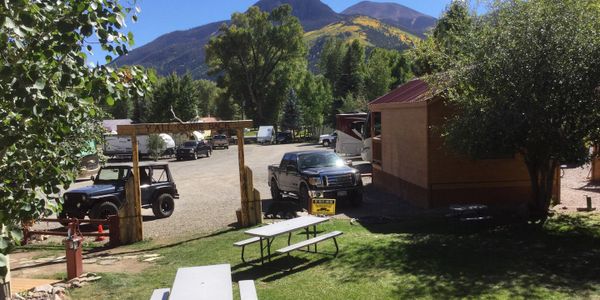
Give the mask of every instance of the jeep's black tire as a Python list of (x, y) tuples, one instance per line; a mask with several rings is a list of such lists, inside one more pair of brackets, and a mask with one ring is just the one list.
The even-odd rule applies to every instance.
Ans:
[(363, 201), (363, 194), (362, 190), (358, 190), (353, 192), (350, 194), (350, 204), (354, 207), (360, 207)]
[(98, 204), (93, 207), (90, 213), (90, 218), (93, 219), (106, 219), (111, 215), (118, 215), (118, 208), (114, 203), (107, 201)]
[(225, 146), (225, 149), (229, 149), (229, 146)]
[(193, 157), (194, 160), (197, 160), (198, 158), (198, 156), (196, 152), (194, 152)]
[(174, 200), (172, 195), (166, 193), (158, 196), (154, 201), (152, 206), (153, 214), (158, 218), (166, 218), (171, 216), (174, 210)]
[(280, 201), (282, 200), (282, 196), (281, 192), (278, 187), (275, 179), (272, 179), (270, 189), (273, 202), (274, 201)]
[(300, 205), (305, 205), (308, 211), (310, 212), (310, 198), (308, 188), (305, 184), (303, 184), (300, 186), (298, 198), (300, 203)]

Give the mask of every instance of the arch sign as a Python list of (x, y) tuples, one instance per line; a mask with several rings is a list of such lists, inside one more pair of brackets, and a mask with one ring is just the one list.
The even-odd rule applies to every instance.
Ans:
[(249, 191), (253, 190), (252, 183), (247, 181), (244, 159), (244, 138), (243, 129), (253, 127), (253, 120), (240, 120), (238, 121), (224, 121), (208, 122), (186, 123), (143, 123), (124, 125), (117, 125), (117, 135), (131, 135), (132, 149), (132, 158), (134, 181), (133, 179), (134, 194), (133, 192), (134, 201), (127, 201), (127, 205), (135, 205), (136, 215), (135, 221), (127, 225), (134, 231), (139, 233), (137, 237), (130, 242), (141, 241), (143, 238), (142, 229), (141, 202), (141, 194), (139, 176), (139, 163), (137, 135), (141, 135), (167, 133), (187, 133), (199, 130), (236, 130), (238, 149), (238, 155), (240, 178), (240, 186), (242, 207), (241, 212), (241, 226), (249, 226), (254, 225), (260, 221), (255, 218), (250, 218), (249, 215), (255, 215), (255, 212), (249, 212), (248, 199), (254, 199), (253, 195), (249, 195)]

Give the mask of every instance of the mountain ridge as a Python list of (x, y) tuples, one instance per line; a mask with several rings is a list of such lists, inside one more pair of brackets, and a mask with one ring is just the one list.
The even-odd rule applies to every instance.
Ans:
[[(206, 73), (208, 69), (205, 63), (205, 46), (213, 35), (218, 33), (219, 28), (223, 23), (227, 24), (230, 20), (223, 20), (195, 27), (190, 29), (174, 31), (163, 35), (146, 44), (131, 50), (127, 55), (118, 57), (111, 63), (118, 66), (129, 65), (141, 65), (148, 68), (155, 68), (159, 75), (167, 75), (174, 72), (181, 75), (190, 72), (194, 78), (208, 78)], [(306, 32), (305, 38), (312, 32), (322, 29), (333, 24), (355, 22), (356, 16), (338, 14), (319, 0), (260, 0), (253, 5), (267, 12), (283, 4), (289, 4), (293, 7), (292, 14), (298, 18)], [(358, 24), (364, 32), (363, 34), (372, 37), (366, 39), (366, 45), (391, 49), (403, 49), (407, 48), (403, 41), (393, 36), (389, 36), (375, 28)], [(314, 49), (314, 42), (309, 52), (309, 60), (314, 66), (319, 49)], [(413, 32), (403, 27), (381, 20), (385, 23), (399, 28), (407, 33), (419, 36), (419, 32)], [(353, 34), (336, 34), (342, 38), (351, 38)], [(386, 28), (381, 27), (385, 31), (390, 31)], [(421, 15), (425, 15), (415, 11)]]
[(437, 20), (433, 17), (424, 14), (406, 6), (397, 3), (387, 2), (362, 1), (347, 8), (341, 12), (341, 14), (348, 15), (362, 15), (377, 19), (389, 24), (400, 27), (402, 29), (423, 37), (428, 28), (430, 28), (434, 26)]

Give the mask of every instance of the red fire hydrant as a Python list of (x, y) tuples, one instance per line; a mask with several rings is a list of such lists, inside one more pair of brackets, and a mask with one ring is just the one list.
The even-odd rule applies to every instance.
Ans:
[(68, 280), (78, 277), (82, 274), (83, 270), (82, 253), (82, 247), (83, 237), (79, 230), (79, 225), (77, 220), (73, 220), (69, 223), (69, 227), (67, 237), (64, 242), (66, 249), (67, 273)]

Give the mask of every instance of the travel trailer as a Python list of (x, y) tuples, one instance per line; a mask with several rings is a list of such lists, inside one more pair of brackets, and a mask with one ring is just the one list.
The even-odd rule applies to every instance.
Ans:
[(345, 114), (336, 114), (336, 130), (337, 136), (335, 149), (338, 154), (350, 156), (357, 156), (361, 154), (363, 147), (362, 129), (365, 123), (367, 117), (367, 113), (345, 113)]
[[(132, 154), (132, 145), (130, 136), (121, 136), (113, 134), (108, 134), (104, 136), (104, 155), (117, 158), (130, 158)], [(162, 152), (165, 155), (173, 155), (175, 152), (175, 142), (171, 136), (164, 133), (159, 134), (165, 143), (165, 146)], [(148, 144), (149, 135), (141, 135), (137, 137), (139, 154), (142, 156), (146, 156), (150, 155), (150, 150)]]
[(257, 135), (257, 143), (262, 144), (268, 143), (271, 144), (274, 142), (275, 138), (274, 126), (260, 126)]

